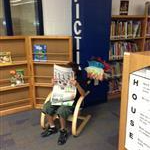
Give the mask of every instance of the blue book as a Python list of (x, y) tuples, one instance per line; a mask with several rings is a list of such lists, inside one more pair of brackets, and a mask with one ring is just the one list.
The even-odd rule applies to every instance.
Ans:
[(35, 44), (33, 48), (33, 60), (36, 61), (47, 61), (47, 46), (43, 44)]

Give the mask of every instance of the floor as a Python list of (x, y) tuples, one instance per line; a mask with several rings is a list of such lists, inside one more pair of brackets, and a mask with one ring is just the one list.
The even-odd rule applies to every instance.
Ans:
[[(0, 150), (81, 150), (79, 149), (86, 150), (117, 150), (118, 140), (119, 113), (120, 109), (120, 101), (118, 100), (114, 100), (109, 102), (95, 106), (89, 107), (84, 110), (84, 113), (90, 113), (92, 116), (92, 118), (86, 127), (80, 135), (80, 136), (75, 138), (71, 134), (69, 137), (66, 144), (62, 146), (58, 146), (57, 143), (58, 134), (56, 134), (50, 137), (44, 138), (40, 137), (40, 134), (42, 130), (39, 123), (40, 121), (40, 110), (35, 110), (23, 112), (3, 117), (0, 118)], [(70, 129), (70, 124), (68, 124), (68, 125)]]

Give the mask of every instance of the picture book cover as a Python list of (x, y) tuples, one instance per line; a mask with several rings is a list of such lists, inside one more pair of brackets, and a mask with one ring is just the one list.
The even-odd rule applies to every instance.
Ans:
[(130, 0), (121, 0), (120, 3), (120, 15), (128, 15), (129, 1)]
[(76, 87), (70, 84), (70, 80), (73, 79), (74, 79), (74, 73), (72, 69), (73, 68), (68, 68), (56, 65), (54, 65), (54, 79), (58, 81), (54, 85), (51, 98), (52, 105), (61, 105), (72, 106), (74, 102), (74, 99), (76, 95)]
[(11, 53), (12, 52), (0, 52), (0, 66), (12, 64)]
[(24, 69), (15, 69), (10, 71), (10, 75), (11, 77), (10, 78), (11, 86), (16, 86), (24, 84)]
[(47, 53), (46, 55), (47, 51), (47, 46), (43, 44), (35, 44), (33, 48), (33, 60), (36, 61), (47, 61)]

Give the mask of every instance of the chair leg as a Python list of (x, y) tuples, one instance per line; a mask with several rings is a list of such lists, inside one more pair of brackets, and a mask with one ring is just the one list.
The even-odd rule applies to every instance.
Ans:
[(82, 120), (82, 122), (79, 126), (78, 128), (77, 126), (77, 120), (72, 122), (72, 132), (73, 136), (78, 136), (86, 125), (90, 119), (91, 117), (91, 115), (87, 115), (86, 117), (81, 117), (77, 118)]
[(45, 128), (46, 115), (43, 113), (41, 113), (40, 124), (43, 129)]

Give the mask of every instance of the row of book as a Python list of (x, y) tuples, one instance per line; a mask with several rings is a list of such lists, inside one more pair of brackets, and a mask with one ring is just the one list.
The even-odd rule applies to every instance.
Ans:
[(145, 50), (148, 51), (150, 51), (150, 40), (146, 40), (145, 46)]
[(115, 38), (113, 39), (122, 38), (133, 38), (140, 37), (141, 35), (141, 21), (136, 21), (131, 20), (127, 21), (112, 21), (111, 24), (111, 32), (110, 34), (112, 39)]
[(110, 71), (111, 78), (120, 78), (122, 74), (123, 63), (121, 62), (117, 62), (119, 61), (115, 62), (112, 62), (110, 66), (111, 66), (111, 73)]
[(116, 78), (110, 81), (109, 82), (109, 89), (108, 93), (113, 94), (114, 93), (122, 91), (121, 90), (121, 80), (123, 79), (119, 78)]
[(149, 37), (150, 37), (150, 19), (147, 23), (147, 29), (146, 36)]
[(110, 45), (109, 56), (109, 60), (112, 60), (124, 58), (123, 57), (124, 52), (137, 52), (139, 49), (137, 43), (133, 42), (124, 42), (120, 41), (118, 42), (111, 42)]

